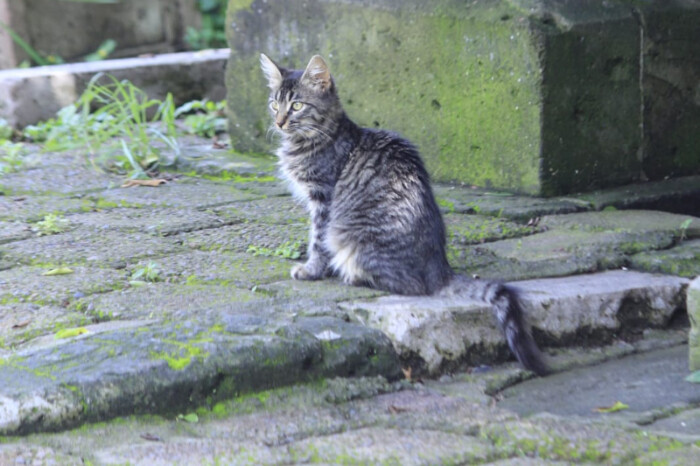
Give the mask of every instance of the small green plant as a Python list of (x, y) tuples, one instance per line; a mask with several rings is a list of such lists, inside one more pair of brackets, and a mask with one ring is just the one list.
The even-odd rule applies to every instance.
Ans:
[(5, 119), (0, 118), (0, 141), (4, 140), (8, 140), (12, 138), (14, 131), (13, 129)]
[(154, 262), (150, 261), (144, 266), (134, 270), (132, 274), (130, 279), (133, 283), (135, 281), (148, 282), (156, 282), (161, 280), (161, 270), (159, 265)]
[(53, 214), (49, 214), (44, 217), (44, 219), (36, 223), (34, 230), (38, 236), (44, 236), (62, 233), (66, 231), (69, 225), (69, 221), (61, 216)]
[(20, 143), (13, 143), (7, 140), (0, 140), (0, 174), (8, 173), (16, 171), (23, 165), (25, 152), (24, 151), (24, 146)]
[(225, 101), (215, 102), (210, 101), (206, 100), (195, 100), (184, 104), (176, 109), (174, 113), (176, 119), (184, 114), (184, 124), (188, 132), (204, 137), (213, 138), (217, 133), (226, 132), (227, 121), (225, 111)]
[(681, 223), (679, 227), (679, 240), (682, 241), (686, 239), (687, 239), (687, 231), (693, 220), (692, 218), (688, 218)]
[(112, 39), (107, 39), (101, 44), (95, 52), (91, 53), (84, 57), (84, 59), (86, 62), (103, 60), (109, 57), (109, 56), (116, 48), (117, 42)]
[(302, 254), (300, 242), (285, 242), (285, 243), (273, 250), (268, 248), (251, 245), (248, 247), (247, 252), (252, 254), (255, 256), (259, 256), (272, 257), (270, 256), (281, 257), (287, 259), (295, 260), (300, 258)]
[(197, 4), (198, 8), (201, 13), (201, 27), (199, 30), (188, 26), (185, 36), (186, 43), (192, 48), (196, 50), (226, 46), (225, 25), (225, 16), (227, 4), (227, 0), (198, 0)]

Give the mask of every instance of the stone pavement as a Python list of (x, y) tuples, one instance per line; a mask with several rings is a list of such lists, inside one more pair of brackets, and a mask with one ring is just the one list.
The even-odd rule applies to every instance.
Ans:
[[(687, 464), (700, 455), (700, 386), (688, 383), (685, 296), (688, 279), (700, 273), (699, 178), (687, 178), (570, 198), (538, 199), (456, 186), (435, 186), (449, 230), (450, 261), (460, 273), (517, 281), (535, 334), (556, 373), (537, 380), (513, 363), (485, 305), (462, 298), (457, 290), (422, 298), (399, 297), (330, 280), (311, 283), (290, 281), (288, 274), (294, 260), (303, 258), (309, 221), (274, 175), (274, 159), (211, 150), (208, 142), (189, 137), (185, 152), (194, 155), (161, 186), (121, 188), (122, 178), (97, 171), (79, 154), (32, 154), (22, 170), (0, 177), (0, 436), (0, 464), (136, 464), (356, 462), (410, 464), (493, 462), (503, 464), (578, 462)], [(623, 401), (629, 408), (609, 414), (593, 410)]]

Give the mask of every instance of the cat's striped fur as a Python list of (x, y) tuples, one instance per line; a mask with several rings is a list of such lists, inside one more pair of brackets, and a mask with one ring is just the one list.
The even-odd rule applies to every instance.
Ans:
[(523, 321), (523, 315), (514, 290), (494, 282), (469, 280), (454, 275), (446, 259), (445, 227), (430, 186), (429, 177), (417, 150), (410, 142), (391, 132), (361, 128), (351, 121), (344, 112), (327, 65), (320, 56), (314, 56), (304, 71), (279, 67), (263, 53), (261, 64), (270, 89), (269, 105), (275, 129), (281, 136), (281, 145), (277, 151), (283, 176), (289, 181), (293, 194), (304, 202), (311, 215), (311, 228), (307, 262), (293, 267), (292, 278), (303, 280), (314, 280), (337, 274), (348, 284), (368, 286), (404, 295), (428, 295), (440, 292), (455, 292), (491, 302), (511, 349), (524, 366), (542, 375), (546, 370), (536, 346)]

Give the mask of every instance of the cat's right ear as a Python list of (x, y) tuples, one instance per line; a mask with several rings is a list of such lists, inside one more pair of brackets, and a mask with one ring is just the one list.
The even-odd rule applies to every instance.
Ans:
[(268, 81), (268, 87), (272, 90), (276, 90), (281, 86), (283, 79), (282, 72), (280, 68), (268, 57), (265, 54), (261, 53), (260, 58), (261, 67), (264, 74)]

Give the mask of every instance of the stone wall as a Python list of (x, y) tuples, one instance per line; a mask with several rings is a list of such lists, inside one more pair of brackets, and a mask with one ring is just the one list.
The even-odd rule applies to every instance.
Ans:
[[(66, 60), (79, 59), (96, 50), (103, 41), (113, 38), (118, 44), (118, 50), (113, 56), (133, 56), (139, 53), (157, 53), (170, 52), (181, 49), (186, 26), (197, 26), (199, 19), (195, 0), (122, 0), (112, 3), (92, 3), (58, 0), (0, 0), (0, 21), (11, 28), (24, 40), (41, 53), (57, 55)], [(29, 57), (12, 39), (7, 31), (0, 29), (0, 69), (13, 68)]]
[(314, 53), (327, 57), (348, 114), (361, 125), (397, 130), (418, 144), (434, 179), (547, 195), (564, 194), (652, 179), (700, 173), (699, 131), (700, 123), (700, 27), (700, 0), (643, 1), (611, 0), (483, 0), (470, 2), (402, 0), (229, 0), (228, 33), (231, 50), (227, 78), (230, 130), (234, 144), (239, 150), (268, 152), (272, 145), (267, 136), (266, 87), (258, 65), (259, 52), (264, 52), (284, 66), (303, 67)]

